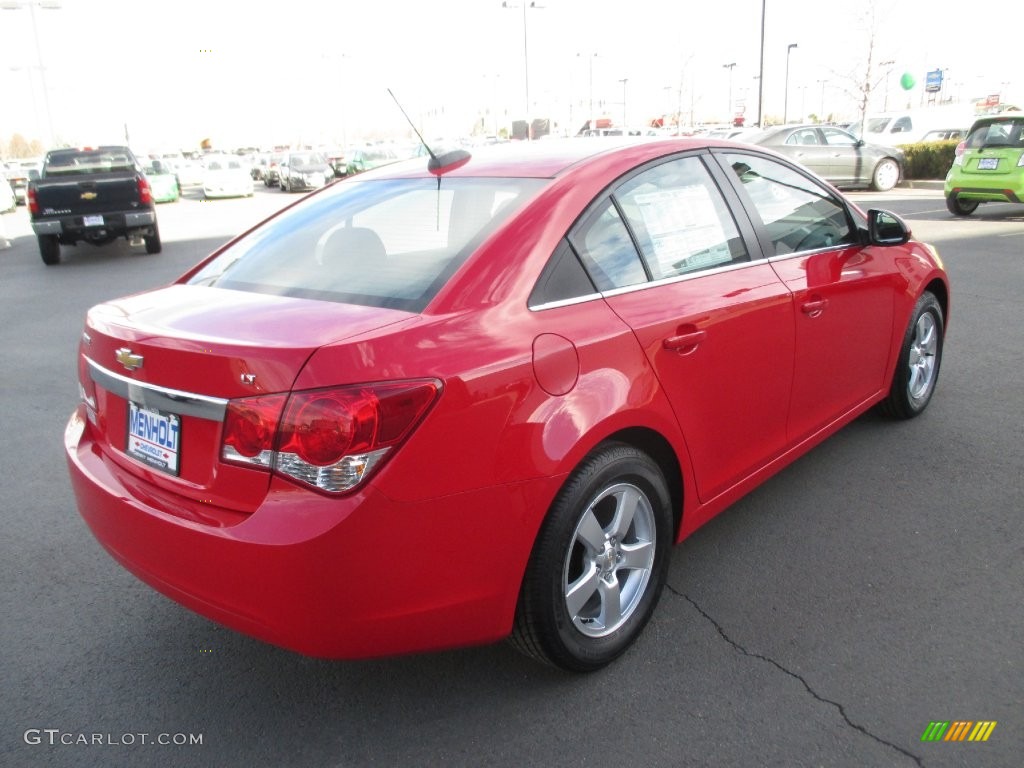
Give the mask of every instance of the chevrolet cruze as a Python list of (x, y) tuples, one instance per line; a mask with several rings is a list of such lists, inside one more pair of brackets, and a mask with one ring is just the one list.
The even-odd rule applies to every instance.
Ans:
[(859, 415), (876, 406), (898, 420), (921, 415), (936, 389), (950, 300), (947, 277), (935, 249), (911, 239), (904, 222), (883, 210), (863, 211), (809, 172), (769, 150), (721, 141), (679, 139), (631, 143), (578, 139), (450, 152), (370, 171), (315, 192), (228, 243), (171, 285), (95, 306), (85, 320), (78, 361), (81, 397), (64, 434), (70, 472), (81, 515), (110, 555), (145, 582), (198, 613), (266, 641), (312, 656), (354, 658), (481, 644), (507, 638), (529, 655), (568, 670), (597, 670), (627, 650), (653, 613), (665, 580), (672, 547), (733, 502)]

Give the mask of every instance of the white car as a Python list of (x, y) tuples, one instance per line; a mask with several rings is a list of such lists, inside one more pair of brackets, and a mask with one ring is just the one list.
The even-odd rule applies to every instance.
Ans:
[(16, 210), (17, 202), (14, 192), (10, 184), (4, 176), (0, 173), (0, 213), (8, 213)]
[(208, 198), (219, 197), (233, 197), (252, 196), (254, 191), (252, 178), (248, 167), (237, 156), (229, 155), (211, 155), (204, 159), (204, 171), (202, 184), (204, 196)]

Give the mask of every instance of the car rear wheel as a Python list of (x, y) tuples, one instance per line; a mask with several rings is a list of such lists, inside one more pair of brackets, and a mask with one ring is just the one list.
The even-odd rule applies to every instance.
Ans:
[(946, 199), (947, 209), (953, 214), (959, 216), (965, 216), (969, 215), (975, 211), (981, 201), (961, 199), (956, 193), (948, 195)]
[(161, 252), (162, 246), (158, 229), (156, 225), (153, 226), (153, 235), (144, 235), (144, 241), (147, 254), (157, 254)]
[(511, 641), (522, 653), (569, 671), (587, 672), (602, 668), (626, 651), (642, 630), (652, 614), (666, 580), (673, 531), (670, 496), (661, 470), (651, 458), (632, 446), (610, 442), (592, 453), (574, 472), (554, 502), (535, 542), (520, 594)]
[(894, 160), (890, 158), (885, 158), (878, 163), (874, 170), (872, 178), (872, 186), (874, 190), (884, 192), (893, 189), (899, 181), (900, 171), (898, 163)]
[(46, 265), (57, 265), (60, 261), (60, 247), (59, 238), (55, 235), (39, 235), (38, 238), (39, 247), (42, 260)]
[(942, 308), (935, 296), (926, 291), (917, 302), (905, 335), (889, 395), (881, 405), (882, 412), (894, 418), (907, 419), (920, 415), (926, 408), (933, 394), (939, 373), (943, 349), (944, 321)]

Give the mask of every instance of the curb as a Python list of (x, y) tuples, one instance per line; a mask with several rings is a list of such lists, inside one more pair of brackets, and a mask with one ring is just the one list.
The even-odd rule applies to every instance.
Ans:
[(944, 180), (902, 180), (896, 185), (900, 188), (915, 189), (944, 190)]

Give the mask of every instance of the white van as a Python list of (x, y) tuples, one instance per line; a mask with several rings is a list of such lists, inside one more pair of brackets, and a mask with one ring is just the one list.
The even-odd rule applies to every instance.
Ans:
[(919, 142), (932, 131), (949, 130), (961, 130), (965, 132), (969, 129), (975, 118), (973, 111), (970, 107), (936, 107), (927, 109), (869, 114), (865, 118), (863, 135), (859, 122), (853, 126), (852, 132), (869, 143), (893, 146)]

